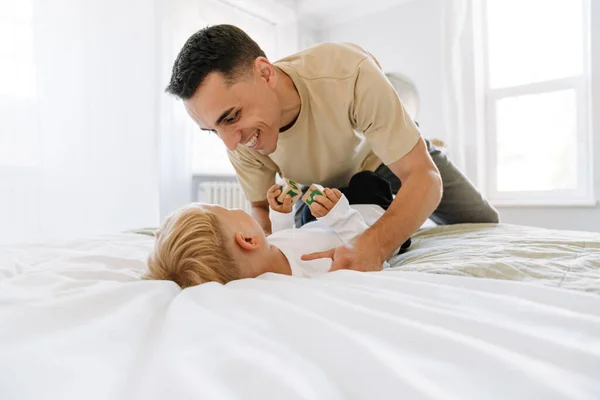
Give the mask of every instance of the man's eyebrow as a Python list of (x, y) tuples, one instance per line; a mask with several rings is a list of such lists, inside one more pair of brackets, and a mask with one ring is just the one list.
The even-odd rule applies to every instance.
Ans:
[(232, 107), (224, 112), (217, 120), (215, 124), (215, 126), (219, 126), (222, 122), (235, 108), (236, 107)]

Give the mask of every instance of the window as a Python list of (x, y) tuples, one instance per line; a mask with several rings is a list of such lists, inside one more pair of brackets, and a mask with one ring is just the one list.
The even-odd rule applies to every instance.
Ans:
[[(210, 25), (225, 23), (232, 24), (241, 28), (258, 43), (271, 61), (277, 58), (277, 33), (275, 24), (230, 5), (219, 1), (209, 0), (201, 17)], [(199, 175), (235, 175), (235, 172), (227, 156), (225, 145), (217, 135), (204, 132), (194, 132), (193, 137), (193, 149), (192, 166), (194, 174)]]
[(589, 49), (589, 0), (485, 0), (483, 10), (483, 84), (485, 100), (486, 142), (485, 172), (488, 198), (496, 204), (585, 204), (593, 202), (589, 88), (590, 84)]

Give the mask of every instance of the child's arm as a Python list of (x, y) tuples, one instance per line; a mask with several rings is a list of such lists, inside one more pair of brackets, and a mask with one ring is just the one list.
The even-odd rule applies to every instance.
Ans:
[(279, 203), (276, 197), (280, 196), (282, 187), (281, 185), (275, 184), (268, 190), (267, 195), (269, 206), (269, 215), (271, 222), (271, 233), (286, 229), (294, 229), (294, 219), (291, 213), (293, 208), (292, 204), (292, 200), (290, 196), (286, 196), (283, 203)]
[(295, 229), (293, 214), (289, 213), (284, 213), (280, 212), (270, 209), (269, 214), (271, 222), (272, 229), (272, 233), (283, 230), (288, 229)]
[(311, 210), (318, 220), (332, 228), (339, 236), (344, 243), (349, 243), (357, 236), (365, 231), (369, 227), (358, 211), (350, 207), (348, 200), (339, 190), (325, 189), (325, 196), (315, 196), (315, 199), (319, 206), (311, 206)]

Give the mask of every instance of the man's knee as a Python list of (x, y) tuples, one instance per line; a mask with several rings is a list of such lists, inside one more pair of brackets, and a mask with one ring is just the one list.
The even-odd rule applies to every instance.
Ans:
[(488, 203), (486, 202), (480, 207), (475, 211), (472, 220), (473, 223), (499, 223), (500, 220), (498, 211)]
[(483, 222), (488, 223), (496, 223), (496, 224), (500, 222), (500, 218), (499, 213), (495, 208), (488, 204), (488, 205)]

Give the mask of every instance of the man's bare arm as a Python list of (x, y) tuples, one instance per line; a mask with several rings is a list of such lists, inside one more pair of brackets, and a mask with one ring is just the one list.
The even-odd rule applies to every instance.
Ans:
[(252, 213), (251, 211), (252, 216), (256, 219), (263, 229), (267, 235), (271, 235), (272, 231), (271, 223), (269, 215), (269, 204), (267, 200), (257, 202), (251, 202), (252, 209)]
[(386, 259), (406, 240), (419, 228), (438, 206), (441, 200), (443, 186), (439, 172), (427, 151), (425, 141), (421, 138), (415, 146), (405, 157), (388, 166), (393, 173), (401, 180), (402, 185), (390, 207), (379, 220), (360, 236), (356, 241), (369, 243), (378, 251), (378, 255), (382, 262)]
[(421, 137), (418, 142), (412, 150), (400, 160), (388, 166), (401, 180), (402, 186), (391, 205), (381, 218), (361, 235), (351, 244), (345, 244), (331, 250), (304, 255), (302, 260), (311, 260), (319, 258), (333, 258), (331, 270), (348, 269), (360, 271), (374, 271), (381, 270), (383, 262), (422, 225), (437, 207), (441, 199), (443, 186), (439, 172), (428, 154), (424, 141)]

